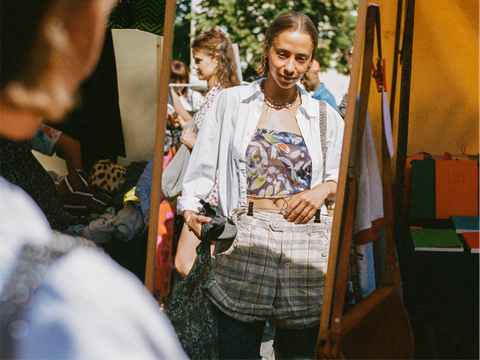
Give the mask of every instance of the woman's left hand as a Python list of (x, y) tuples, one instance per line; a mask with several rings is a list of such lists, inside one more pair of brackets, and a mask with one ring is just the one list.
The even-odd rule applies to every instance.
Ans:
[(337, 183), (329, 181), (318, 185), (313, 188), (303, 192), (294, 198), (287, 206), (284, 217), (287, 221), (296, 223), (297, 224), (302, 223), (302, 224), (306, 223), (314, 217), (316, 212), (323, 204), (327, 198), (332, 198), (336, 192)]

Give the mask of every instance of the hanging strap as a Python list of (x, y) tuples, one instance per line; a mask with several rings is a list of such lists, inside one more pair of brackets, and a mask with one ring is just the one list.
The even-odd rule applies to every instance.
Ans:
[(326, 136), (327, 130), (327, 105), (326, 101), (320, 100), (318, 101), (319, 107), (319, 123), (320, 133), (321, 147), (323, 160), (322, 183), (324, 183), (326, 178), (326, 171), (327, 153), (328, 149)]
[[(328, 150), (327, 141), (327, 102), (319, 99), (319, 119), (320, 135), (322, 154), (323, 165), (322, 174), (322, 182), (323, 184), (326, 180), (327, 154)], [(326, 199), (325, 204), (329, 216), (333, 218), (333, 209), (334, 201), (331, 199)], [(317, 210), (317, 216), (319, 222), (320, 214), (320, 210)]]

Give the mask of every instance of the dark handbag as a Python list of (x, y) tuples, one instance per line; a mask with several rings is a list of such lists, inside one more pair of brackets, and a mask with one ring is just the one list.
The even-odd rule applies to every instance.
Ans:
[(200, 200), (203, 206), (199, 214), (213, 219), (209, 222), (202, 223), (201, 239), (209, 241), (233, 241), (236, 235), (236, 227), (232, 220), (222, 215), (218, 206), (207, 203), (203, 200)]
[(214, 311), (214, 306), (208, 298), (204, 286), (207, 281), (211, 269), (210, 242), (203, 241), (196, 247), (197, 257), (192, 269), (189, 273), (178, 285), (170, 302), (167, 303), (166, 313), (170, 320), (177, 334), (183, 349), (190, 359), (218, 359), (218, 328), (217, 321)]
[(173, 295), (172, 300), (168, 303), (166, 312), (176, 332), (184, 350), (190, 359), (218, 359), (218, 327), (213, 305), (207, 296), (205, 286), (211, 271), (210, 250), (211, 241), (221, 241), (227, 243), (233, 240), (236, 234), (236, 228), (233, 222), (221, 214), (218, 207), (201, 200), (203, 206), (199, 214), (212, 218), (212, 221), (203, 224), (202, 229), (201, 243), (196, 248), (197, 256), (191, 271), (178, 285)]

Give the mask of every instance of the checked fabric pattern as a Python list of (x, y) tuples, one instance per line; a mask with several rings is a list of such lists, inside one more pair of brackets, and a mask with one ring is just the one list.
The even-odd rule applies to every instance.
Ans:
[(149, 32), (163, 37), (166, 0), (118, 0), (118, 4), (111, 13), (108, 23), (108, 28), (113, 29), (137, 29)]

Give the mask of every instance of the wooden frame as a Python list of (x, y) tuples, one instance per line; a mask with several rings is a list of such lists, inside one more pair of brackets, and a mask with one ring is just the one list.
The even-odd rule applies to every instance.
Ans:
[(152, 180), (149, 227), (145, 277), (145, 285), (152, 294), (154, 289), (155, 275), (156, 248), (158, 233), (158, 223), (159, 209), (161, 197), (161, 182), (163, 163), (164, 144), (167, 112), (167, 107), (170, 76), (170, 66), (172, 54), (174, 28), (175, 12), (176, 4), (175, 0), (166, 0), (163, 43), (162, 44), (161, 61), (157, 115), (156, 137), (155, 139), (154, 162)]

